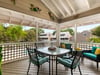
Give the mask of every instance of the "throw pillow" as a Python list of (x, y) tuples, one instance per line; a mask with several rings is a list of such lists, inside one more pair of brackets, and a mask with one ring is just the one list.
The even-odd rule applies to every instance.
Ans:
[(100, 54), (100, 48), (97, 48), (95, 52), (96, 56), (98, 54)]
[(64, 43), (60, 43), (60, 46), (58, 47), (62, 48), (62, 44)]
[(65, 48), (65, 44), (63, 43), (61, 47), (61, 48)]
[(81, 48), (75, 48), (75, 50), (81, 50)]

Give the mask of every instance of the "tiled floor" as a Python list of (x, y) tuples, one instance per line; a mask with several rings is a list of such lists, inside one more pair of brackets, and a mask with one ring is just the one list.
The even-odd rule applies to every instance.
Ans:
[[(26, 75), (28, 64), (28, 59), (24, 60), (23, 60), (11, 63), (2, 65), (2, 67), (3, 75)], [(99, 65), (99, 69), (97, 72), (96, 66), (96, 62), (86, 59), (85, 59), (83, 63), (81, 63), (81, 67), (82, 75), (100, 75), (100, 67)], [(70, 70), (70, 69), (65, 70), (64, 66), (60, 64), (58, 64), (58, 75), (71, 75)], [(48, 74), (49, 70), (49, 68), (48, 64), (49, 66), (48, 62), (44, 64), (43, 64), (40, 69), (39, 75), (49, 75), (49, 72)], [(30, 70), (29, 75), (36, 75), (37, 67), (33, 65), (31, 65), (31, 69)], [(78, 72), (78, 68), (77, 67), (74, 71), (74, 75), (80, 75), (79, 70)], [(54, 75), (55, 75), (55, 66), (52, 67), (54, 67), (53, 72), (54, 70)]]

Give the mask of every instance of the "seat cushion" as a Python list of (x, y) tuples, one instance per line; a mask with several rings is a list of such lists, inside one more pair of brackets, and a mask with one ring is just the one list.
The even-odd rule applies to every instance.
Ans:
[(85, 53), (85, 52), (82, 54), (86, 57), (91, 58), (96, 60), (97, 59), (97, 55), (96, 55), (92, 53)]
[(48, 62), (48, 57), (42, 57), (40, 58), (39, 59), (39, 64), (41, 65), (46, 62)]
[(95, 51), (97, 47), (92, 47), (92, 48), (91, 52), (94, 53), (95, 53)]
[(71, 68), (72, 61), (70, 59), (66, 59), (58, 58), (57, 61), (67, 67)]
[(66, 43), (65, 46), (66, 49), (71, 49), (71, 45), (73, 44)]
[[(40, 57), (38, 56), (39, 65), (41, 65), (46, 62), (48, 62), (48, 57)], [(32, 62), (32, 63), (36, 65), (38, 65), (37, 58), (35, 57), (31, 57), (34, 59), (30, 61)]]
[(72, 58), (73, 59), (68, 59), (58, 58), (57, 61), (62, 64), (66, 67), (74, 69), (78, 66), (76, 65), (79, 65), (79, 61), (77, 64), (73, 64), (73, 65), (72, 67), (72, 63), (74, 59)]

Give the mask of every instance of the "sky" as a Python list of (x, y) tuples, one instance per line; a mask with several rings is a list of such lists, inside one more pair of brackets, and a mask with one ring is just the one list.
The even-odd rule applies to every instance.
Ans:
[[(98, 26), (100, 26), (100, 24), (93, 24), (91, 25), (81, 26), (77, 27), (77, 32), (81, 32), (87, 30), (89, 31), (90, 30)], [(44, 32), (47, 33), (51, 33), (55, 30), (52, 30), (44, 29)], [(24, 26), (23, 27), (24, 30), (28, 30), (29, 29), (34, 27)], [(5, 26), (9, 26), (8, 22), (7, 24), (6, 22)], [(71, 28), (74, 29), (74, 27)]]
[[(86, 30), (90, 30), (98, 26), (100, 26), (100, 24), (94, 24), (90, 25), (82, 26), (77, 27), (77, 32), (81, 32)], [(44, 29), (45, 33), (49, 33), (54, 31), (55, 30), (51, 30), (45, 29), (45, 31)], [(74, 27), (71, 28), (74, 29)]]
[[(77, 32), (81, 32), (86, 30), (90, 30), (98, 26), (100, 26), (100, 24), (91, 24), (93, 25), (89, 25), (77, 27)], [(73, 27), (72, 29), (74, 29)]]

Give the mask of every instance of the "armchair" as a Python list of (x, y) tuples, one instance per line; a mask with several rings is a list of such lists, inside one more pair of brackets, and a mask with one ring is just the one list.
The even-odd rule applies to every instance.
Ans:
[(60, 43), (60, 47), (62, 48), (69, 49), (71, 51), (69, 52), (71, 55), (72, 51), (72, 44), (68, 43)]
[(80, 68), (80, 58), (82, 54), (82, 51), (74, 51), (73, 58), (69, 58), (67, 59), (63, 58), (59, 58), (57, 59), (58, 63), (59, 63), (65, 66), (66, 67), (71, 69), (71, 75), (73, 75), (73, 68), (74, 70), (77, 66), (78, 67), (80, 74), (81, 75), (82, 75)]
[(48, 62), (48, 57), (44, 57), (40, 56), (38, 52), (37, 53), (37, 49), (34, 49), (34, 53), (32, 49), (26, 47), (27, 52), (28, 50), (29, 60), (29, 64), (27, 72), (27, 75), (28, 75), (30, 68), (31, 63), (37, 66), (38, 67), (37, 71), (37, 75), (39, 75), (39, 71), (40, 65), (45, 64), (43, 63)]
[[(100, 56), (100, 54), (95, 54), (96, 49), (99, 48), (100, 48), (100, 47), (92, 47), (92, 50), (83, 50), (83, 59), (85, 57), (96, 62), (97, 64), (97, 70), (99, 68)], [(100, 50), (99, 51), (100, 53)]]

